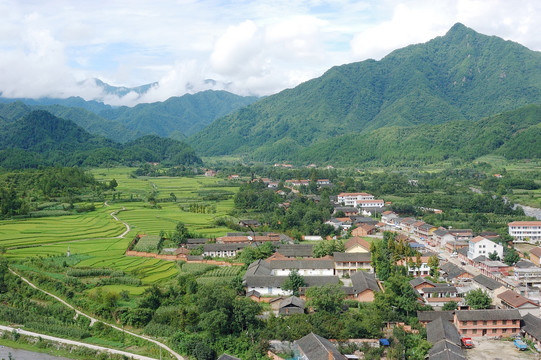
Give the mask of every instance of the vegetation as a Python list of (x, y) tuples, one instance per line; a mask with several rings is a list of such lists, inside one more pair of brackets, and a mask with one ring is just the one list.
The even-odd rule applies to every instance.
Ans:
[(160, 162), (172, 165), (197, 165), (202, 163), (189, 146), (176, 140), (160, 138), (154, 135), (148, 135), (126, 144), (122, 145), (98, 136), (90, 134), (71, 121), (58, 118), (48, 112), (39, 110), (31, 112), (20, 119), (0, 125), (0, 166), (9, 169), (32, 168), (55, 165), (68, 166), (95, 166), (115, 164), (129, 164), (145, 162)]
[(481, 289), (477, 289), (471, 291), (466, 294), (465, 299), (467, 305), (474, 309), (486, 309), (490, 308), (492, 301), (489, 295)]
[(320, 77), (263, 99), (214, 122), (208, 127), (188, 140), (203, 155), (238, 154), (262, 161), (288, 160), (306, 163), (313, 161), (352, 164), (376, 160), (389, 164), (403, 159), (404, 163), (423, 163), (458, 156), (463, 159), (471, 159), (472, 153), (487, 153), (500, 147), (503, 141), (510, 141), (500, 151), (505, 157), (522, 158), (539, 157), (539, 144), (535, 140), (540, 128), (533, 127), (515, 140), (509, 138), (515, 131), (504, 133), (502, 126), (470, 122), (523, 106), (540, 102), (541, 77), (536, 70), (540, 65), (541, 57), (538, 53), (499, 38), (482, 35), (460, 24), (455, 24), (445, 36), (436, 38), (424, 44), (413, 45), (394, 51), (380, 61), (371, 60), (334, 67)]

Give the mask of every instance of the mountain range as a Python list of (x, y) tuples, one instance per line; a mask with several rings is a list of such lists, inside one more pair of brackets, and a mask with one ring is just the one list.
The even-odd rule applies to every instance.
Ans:
[[(94, 166), (119, 164), (128, 165), (135, 165), (147, 162), (159, 162), (169, 166), (185, 165), (186, 166), (203, 164), (201, 160), (195, 153), (191, 147), (184, 143), (173, 139), (161, 138), (155, 135), (147, 135), (130, 142), (121, 144), (97, 135), (90, 134), (70, 120), (61, 119), (44, 110), (35, 110), (21, 117), (7, 118), (3, 114), (0, 126), (0, 167), (9, 169), (32, 168), (43, 166)], [(13, 112), (13, 116), (17, 116), (17, 112)]]
[[(71, 120), (90, 133), (118, 141), (136, 143), (135, 139), (151, 134), (187, 141), (199, 154), (209, 156), (234, 155), (265, 162), (286, 161), (301, 163), (329, 163), (347, 165), (369, 162), (380, 164), (405, 164), (434, 162), (453, 158), (468, 160), (487, 154), (498, 154), (510, 159), (541, 158), (541, 110), (541, 53), (530, 50), (519, 44), (496, 37), (480, 34), (461, 24), (455, 24), (445, 35), (421, 44), (412, 45), (394, 51), (379, 61), (369, 60), (333, 67), (320, 77), (262, 99), (238, 96), (224, 91), (208, 91), (171, 98), (166, 101), (129, 107), (115, 107), (74, 97), (66, 99), (22, 99), (15, 101), (0, 98), (0, 140), (4, 131), (12, 131), (11, 124), (38, 110), (45, 110), (62, 119)], [(118, 88), (101, 83), (109, 92), (146, 91), (154, 84), (149, 84), (136, 89)], [(165, 142), (154, 136), (154, 142)], [(150, 141), (147, 136), (141, 143)]]
[[(22, 116), (34, 110), (45, 110), (59, 117), (72, 120), (89, 132), (107, 137), (116, 141), (124, 142), (133, 140), (141, 136), (150, 134), (165, 137), (171, 137), (180, 140), (196, 133), (215, 120), (235, 110), (255, 102), (259, 98), (250, 96), (244, 97), (224, 91), (214, 91), (208, 90), (194, 94), (188, 94), (178, 97), (172, 97), (163, 102), (159, 102), (140, 104), (134, 107), (114, 107), (95, 101), (86, 101), (79, 97), (72, 97), (65, 99), (14, 99), (0, 98), (0, 117), (7, 112), (17, 111)], [(134, 89), (120, 88), (110, 90), (120, 92)]]
[[(334, 67), (320, 77), (266, 98), (215, 121), (205, 129), (187, 140), (198, 152), (205, 155), (239, 154), (249, 156), (254, 159), (269, 161), (284, 160), (349, 162), (351, 158), (360, 158), (354, 153), (366, 150), (355, 145), (392, 151), (392, 143), (381, 142), (390, 136), (387, 132), (411, 132), (410, 127), (420, 126), (417, 131), (428, 131), (423, 128), (454, 121), (462, 121), (453, 125), (467, 129), (468, 122), (477, 121), (489, 116), (530, 104), (541, 104), (541, 53), (530, 50), (519, 44), (496, 37), (483, 35), (461, 24), (456, 24), (443, 36), (422, 44), (413, 45), (394, 51), (379, 61), (370, 60)], [(342, 152), (336, 152), (332, 149), (348, 147), (351, 152), (345, 159)]]

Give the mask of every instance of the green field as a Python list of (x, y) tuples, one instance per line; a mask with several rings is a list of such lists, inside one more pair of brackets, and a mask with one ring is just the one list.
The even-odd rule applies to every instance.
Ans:
[[(224, 227), (217, 227), (212, 224), (216, 217), (226, 215), (229, 210), (233, 208), (233, 199), (206, 202), (215, 206), (216, 212), (211, 214), (194, 213), (182, 210), (183, 205), (199, 201), (199, 192), (219, 190), (234, 193), (239, 188), (215, 186), (222, 180), (203, 176), (175, 178), (168, 177), (150, 178), (134, 178), (129, 175), (133, 169), (126, 168), (91, 170), (95, 177), (101, 181), (109, 181), (115, 177), (119, 185), (116, 193), (122, 193), (121, 200), (112, 201), (112, 196), (108, 195), (107, 204), (97, 204), (95, 211), (76, 215), (10, 220), (0, 220), (0, 247), (7, 249), (6, 256), (15, 259), (25, 259), (33, 257), (65, 257), (69, 248), (71, 255), (86, 255), (75, 267), (90, 267), (109, 268), (122, 271), (140, 278), (145, 285), (168, 280), (177, 275), (179, 270), (174, 262), (159, 260), (150, 258), (128, 257), (123, 254), (136, 234), (158, 235), (162, 230), (167, 234), (172, 233), (179, 221), (184, 222), (189, 230), (203, 236), (220, 236), (231, 230)], [(158, 202), (159, 207), (153, 207), (146, 201), (133, 202), (127, 201), (130, 197), (144, 199), (153, 190), (157, 199), (168, 198), (172, 192), (177, 198), (177, 202)], [(121, 285), (107, 285), (111, 287), (126, 288), (131, 294), (137, 294), (139, 290)], [(128, 223), (132, 230), (123, 238), (117, 238), (127, 229), (122, 222)], [(116, 221), (110, 214), (117, 211), (117, 217), (122, 221)]]

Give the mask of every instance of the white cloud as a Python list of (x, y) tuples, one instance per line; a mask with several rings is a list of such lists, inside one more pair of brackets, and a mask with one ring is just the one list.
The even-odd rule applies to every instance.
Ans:
[[(241, 94), (268, 95), (320, 75), (332, 66), (368, 58), (379, 59), (394, 49), (442, 35), (457, 21), (482, 33), (498, 36), (519, 42), (535, 50), (541, 50), (541, 39), (538, 35), (538, 25), (541, 19), (541, 1), (524, 0), (519, 3), (506, 0), (369, 0), (361, 1), (339, 0), (278, 0), (192, 1), (100, 0), (76, 3), (67, 0), (35, 1), (0, 0), (0, 11), (3, 15), (0, 25), (0, 90), (6, 97), (63, 97), (77, 95), (89, 99), (102, 99), (108, 103), (133, 105), (142, 101), (156, 101), (209, 88), (224, 89)], [(95, 76), (113, 85), (134, 86), (159, 81), (158, 85), (142, 98), (133, 92), (122, 98), (104, 95), (93, 81), (81, 81)], [(217, 81), (216, 85), (204, 82), (209, 78)]]

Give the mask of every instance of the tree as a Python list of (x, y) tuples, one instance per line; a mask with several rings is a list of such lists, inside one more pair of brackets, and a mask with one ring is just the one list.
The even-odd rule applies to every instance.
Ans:
[(117, 180), (113, 178), (109, 183), (109, 188), (114, 191), (118, 185)]
[(345, 297), (345, 293), (344, 292), (339, 284), (329, 284), (319, 287), (311, 287), (307, 289), (306, 296), (308, 300), (308, 306), (312, 306), (319, 311), (325, 311), (332, 314), (338, 314), (342, 310)]
[(507, 265), (513, 265), (519, 261), (520, 261), (520, 257), (517, 251), (513, 248), (505, 248), (504, 261)]
[(299, 296), (299, 288), (305, 286), (305, 282), (304, 277), (301, 276), (296, 269), (293, 269), (290, 273), (287, 280), (286, 279), (282, 285), (282, 289), (285, 290), (293, 291), (293, 295), (298, 296)]
[(477, 289), (471, 291), (467, 293), (465, 298), (466, 304), (475, 310), (478, 309), (486, 309), (490, 308), (492, 302), (490, 296), (481, 289)]
[(329, 241), (321, 241), (316, 244), (313, 249), (314, 253), (314, 257), (319, 258), (328, 255), (333, 255), (334, 252), (345, 252), (345, 245), (342, 241), (336, 240), (331, 240)]
[(443, 311), (449, 311), (456, 310), (457, 308), (457, 303), (454, 301), (448, 301), (450, 302), (446, 302), (442, 308)]
[(170, 196), (171, 200), (174, 202), (178, 201), (177, 200), (177, 199), (176, 195), (172, 192), (171, 191)]
[[(490, 253), (489, 254), (489, 259), (493, 261), (499, 261), (500, 259), (500, 258), (495, 250), (494, 252)], [(510, 263), (509, 265), (511, 265)]]
[(439, 260), (437, 256), (435, 255), (429, 257), (427, 265), (429, 266), (430, 270), (430, 276), (435, 277), (437, 276), (438, 272), (439, 264)]
[(184, 223), (178, 221), (175, 232), (172, 237), (172, 241), (179, 246), (182, 244), (186, 243), (187, 239), (191, 236), (187, 228)]

